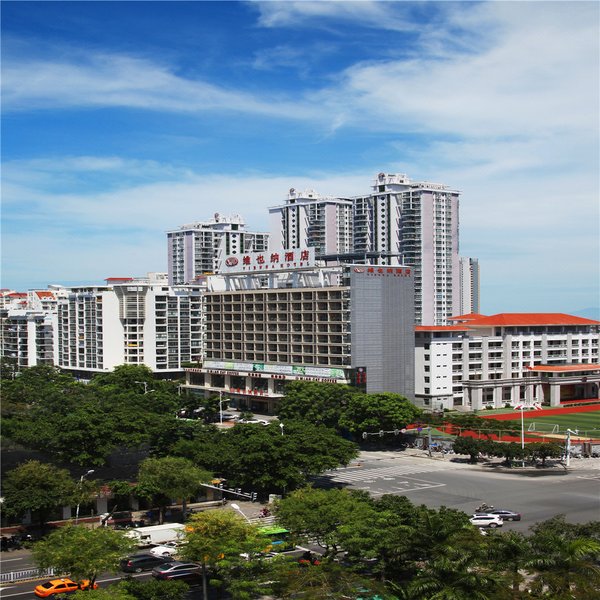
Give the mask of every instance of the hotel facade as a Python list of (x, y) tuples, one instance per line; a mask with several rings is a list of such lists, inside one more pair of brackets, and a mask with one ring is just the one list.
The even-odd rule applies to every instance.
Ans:
[(198, 368), (186, 368), (186, 387), (193, 392), (205, 395), (219, 394), (235, 404), (259, 412), (273, 413), (288, 381), (301, 380), (346, 384), (355, 383), (357, 371), (367, 393), (394, 392), (414, 399), (414, 341), (413, 282), (411, 269), (403, 266), (340, 265), (333, 267), (318, 266), (310, 249), (277, 253), (231, 256), (225, 261), (232, 267), (220, 277), (208, 278), (204, 300), (205, 322), (205, 359)]

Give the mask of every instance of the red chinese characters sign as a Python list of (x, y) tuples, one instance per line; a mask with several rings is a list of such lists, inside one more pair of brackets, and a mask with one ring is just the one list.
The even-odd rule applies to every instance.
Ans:
[(247, 253), (240, 255), (231, 255), (225, 258), (222, 264), (222, 272), (227, 273), (233, 273), (254, 272), (289, 269), (315, 267), (314, 249), (310, 248), (302, 249), (284, 250), (280, 252), (257, 252)]

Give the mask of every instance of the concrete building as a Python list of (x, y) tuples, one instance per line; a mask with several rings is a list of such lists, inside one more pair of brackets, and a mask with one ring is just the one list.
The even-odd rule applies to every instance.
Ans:
[(358, 368), (367, 369), (366, 389), (367, 393), (396, 392), (413, 400), (414, 380), (414, 331), (413, 282), (411, 269), (403, 266), (348, 265), (325, 267), (314, 264), (309, 250), (295, 250), (267, 256), (259, 254), (242, 256), (236, 272), (230, 271), (220, 277), (208, 278), (208, 289), (205, 295), (206, 347), (204, 364), (186, 370), (186, 387), (203, 395), (220, 394), (239, 406), (262, 412), (273, 412), (287, 381), (304, 380), (350, 384)]
[(459, 304), (459, 310), (460, 314), (480, 313), (480, 278), (479, 263), (478, 259), (464, 257), (460, 257), (459, 262), (459, 287), (460, 291)]
[(373, 261), (379, 264), (404, 264), (413, 268), (415, 288), (415, 323), (422, 325), (445, 325), (452, 314), (456, 314), (459, 304), (459, 192), (441, 184), (411, 181), (406, 175), (380, 173), (374, 181), (370, 195), (354, 199), (354, 252), (359, 253), (378, 252), (382, 257)]
[(392, 266), (403, 265), (411, 267), (414, 274), (415, 296), (415, 323), (427, 325), (446, 325), (449, 317), (460, 311), (459, 227), (459, 192), (441, 184), (412, 181), (407, 175), (379, 173), (372, 185), (372, 191), (368, 195), (345, 198), (322, 197), (311, 190), (301, 193), (291, 189), (286, 204), (271, 208), (272, 249), (299, 248), (304, 245), (315, 248), (317, 258), (359, 264), (370, 264)]
[(415, 393), (417, 405), (434, 410), (444, 409), (479, 410), (488, 406), (496, 408), (534, 400), (554, 406), (567, 399), (600, 397), (600, 369), (598, 349), (600, 338), (600, 322), (560, 313), (505, 314), (490, 316), (472, 314), (453, 318), (454, 324), (447, 326), (417, 326), (415, 336), (415, 368), (416, 374)]
[(3, 305), (0, 309), (0, 356), (15, 360), (16, 371), (42, 364), (54, 364), (57, 348), (57, 342), (55, 334), (57, 323), (57, 292), (45, 290), (32, 290), (25, 293), (13, 292), (6, 294), (3, 300)]
[(269, 208), (270, 222), (270, 248), (275, 251), (287, 249), (314, 248), (316, 255), (343, 254), (351, 252), (352, 248), (353, 216), (353, 204), (351, 199), (322, 196), (312, 190), (300, 192), (291, 187), (285, 204)]
[(109, 371), (122, 364), (145, 365), (157, 374), (167, 377), (182, 374), (184, 364), (200, 361), (203, 353), (202, 285), (168, 286), (164, 274), (151, 274), (150, 278), (108, 278), (105, 286), (85, 286), (69, 288), (66, 297), (59, 300), (58, 313), (58, 351), (57, 366), (71, 371), (81, 378), (90, 378), (94, 373)]
[(218, 272), (221, 268), (222, 259), (226, 255), (236, 255), (251, 251), (266, 251), (269, 243), (269, 233), (246, 232), (244, 220), (239, 215), (225, 216), (215, 213), (214, 219), (204, 222), (197, 222), (181, 226), (179, 229), (167, 232), (168, 249), (168, 279), (169, 285), (193, 284), (204, 275)]

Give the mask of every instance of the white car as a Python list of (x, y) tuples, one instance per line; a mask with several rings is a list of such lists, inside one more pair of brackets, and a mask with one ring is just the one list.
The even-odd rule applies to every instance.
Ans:
[(470, 523), (478, 527), (485, 527), (494, 528), (503, 526), (503, 522), (502, 518), (496, 515), (490, 514), (474, 514), (470, 519)]
[(268, 425), (269, 423), (268, 421), (261, 419), (239, 419), (238, 418), (237, 423), (246, 424), (257, 424)]
[(177, 546), (174, 544), (165, 544), (163, 545), (159, 545), (152, 548), (148, 550), (149, 553), (155, 556), (167, 558), (175, 556), (177, 553)]

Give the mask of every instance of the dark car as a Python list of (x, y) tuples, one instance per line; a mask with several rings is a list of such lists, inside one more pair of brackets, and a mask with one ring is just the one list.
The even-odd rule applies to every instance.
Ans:
[(137, 573), (150, 570), (165, 563), (169, 560), (161, 556), (155, 556), (148, 553), (146, 554), (142, 554), (132, 555), (122, 559), (121, 558), (120, 565), (121, 570), (125, 572), (135, 572)]
[(156, 567), (152, 571), (152, 576), (157, 579), (162, 580), (168, 580), (185, 581), (191, 583), (198, 582), (201, 578), (201, 572), (199, 564), (176, 561), (170, 561)]
[(516, 512), (504, 509), (495, 509), (493, 510), (487, 511), (487, 514), (492, 514), (501, 517), (505, 521), (521, 521), (521, 514)]

